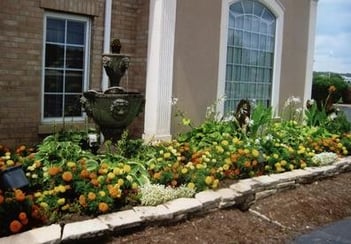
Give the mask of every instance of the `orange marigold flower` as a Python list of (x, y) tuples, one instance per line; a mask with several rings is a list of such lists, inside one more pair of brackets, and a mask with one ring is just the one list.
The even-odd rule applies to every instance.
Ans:
[(109, 209), (109, 208), (108, 204), (104, 202), (100, 202), (98, 205), (99, 210), (103, 213), (106, 213)]
[(95, 186), (98, 186), (99, 184), (98, 180), (96, 179), (91, 179), (90, 183)]
[(40, 211), (38, 206), (37, 205), (33, 205), (32, 208), (31, 216), (35, 219), (40, 219), (41, 217)]
[(329, 93), (334, 93), (336, 91), (336, 87), (332, 85), (332, 86), (329, 87), (328, 90)]
[(20, 189), (16, 189), (18, 190), (15, 190), (15, 199), (18, 201), (24, 201), (25, 199), (25, 195)]
[(87, 205), (86, 201), (86, 197), (84, 195), (80, 195), (79, 198), (79, 203), (84, 207), (88, 206)]
[(97, 177), (96, 173), (90, 173), (90, 176), (89, 174), (90, 179), (96, 179)]
[(60, 167), (55, 166), (51, 166), (53, 167), (48, 168), (48, 173), (50, 176), (54, 176), (58, 174), (61, 170)]
[(88, 194), (88, 198), (91, 202), (92, 201), (96, 199), (96, 194), (92, 192), (89, 192)]
[(89, 178), (89, 171), (85, 169), (83, 169), (80, 173), (80, 177), (83, 178)]
[(62, 175), (62, 179), (67, 182), (70, 182), (73, 178), (73, 176), (71, 172), (69, 171), (65, 171)]
[(20, 212), (18, 216), (18, 219), (21, 221), (27, 219), (27, 214), (24, 212)]
[(20, 220), (21, 224), (26, 225), (28, 224), (29, 220), (27, 219), (23, 219), (25, 220)]
[(22, 224), (22, 223), (17, 220), (14, 220), (10, 223), (9, 228), (12, 233), (17, 233), (21, 230), (23, 225)]

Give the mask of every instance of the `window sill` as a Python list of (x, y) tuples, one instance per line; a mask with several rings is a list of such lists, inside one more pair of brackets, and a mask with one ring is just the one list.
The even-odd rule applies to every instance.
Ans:
[(50, 134), (54, 133), (56, 130), (56, 132), (61, 130), (65, 128), (67, 130), (83, 130), (91, 128), (95, 128), (95, 124), (94, 123), (78, 122), (73, 122), (75, 123), (69, 122), (71, 123), (64, 123), (66, 124), (58, 123), (44, 123), (39, 125), (38, 128), (38, 133), (39, 135)]

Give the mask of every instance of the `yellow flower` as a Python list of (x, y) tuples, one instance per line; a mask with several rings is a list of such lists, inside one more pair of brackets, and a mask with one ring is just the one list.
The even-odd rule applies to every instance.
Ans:
[(224, 164), (223, 167), (224, 170), (228, 170), (230, 167), (230, 165), (226, 164)]
[(111, 180), (115, 178), (117, 176), (112, 172), (110, 172), (107, 174), (107, 178)]
[(253, 149), (251, 153), (252, 153), (252, 156), (257, 158), (259, 155), (259, 151), (255, 149)]
[(117, 183), (119, 186), (123, 186), (124, 184), (124, 180), (120, 178), (119, 178), (117, 182)]
[(207, 176), (205, 179), (205, 183), (208, 185), (212, 184), (214, 180), (214, 177), (212, 176)]
[(48, 204), (46, 202), (42, 202), (41, 201), (40, 206), (45, 209), (48, 208)]
[(123, 169), (125, 173), (129, 173), (131, 170), (131, 169), (130, 165), (125, 164), (123, 168)]
[(123, 170), (120, 168), (116, 167), (113, 169), (113, 173), (116, 175), (120, 175), (123, 174)]
[(164, 159), (167, 159), (171, 157), (171, 154), (168, 152), (167, 152), (163, 154)]
[(193, 182), (189, 182), (187, 186), (187, 187), (191, 189), (195, 189), (195, 184)]
[(61, 198), (57, 200), (57, 204), (60, 205), (64, 205), (65, 203), (65, 198)]
[(223, 140), (221, 143), (223, 146), (227, 146), (229, 143), (227, 140)]
[(76, 166), (76, 163), (71, 161), (69, 161), (66, 163), (67, 167), (72, 168)]
[(182, 174), (186, 174), (188, 171), (188, 169), (186, 168), (182, 168), (181, 172)]
[(102, 197), (106, 196), (106, 195), (105, 191), (99, 191), (99, 195)]
[(63, 210), (64, 211), (69, 209), (70, 205), (68, 204), (67, 204), (63, 206), (62, 205), (61, 210)]

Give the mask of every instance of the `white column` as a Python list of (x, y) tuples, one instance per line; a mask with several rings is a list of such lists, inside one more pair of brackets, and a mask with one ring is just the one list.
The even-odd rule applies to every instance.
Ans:
[[(105, 10), (104, 29), (104, 38), (103, 49), (103, 53), (109, 53), (110, 51), (110, 42), (111, 36), (110, 38), (111, 32), (111, 18), (112, 4), (112, 0), (105, 0)], [(102, 79), (101, 88), (103, 91), (107, 89), (108, 87), (108, 78), (106, 73), (103, 68), (102, 73)]]
[(173, 79), (173, 66), (175, 27), (176, 15), (176, 0), (167, 1), (163, 0), (151, 0), (150, 3), (149, 30), (147, 67), (146, 88), (146, 97), (145, 112), (144, 133), (143, 138), (146, 140), (171, 140), (171, 135), (170, 131), (171, 127), (171, 107)]
[(317, 10), (318, 0), (311, 0), (310, 4), (309, 19), (309, 28), (308, 45), (306, 59), (307, 59), (306, 66), (305, 84), (304, 95), (304, 104), (306, 104), (307, 100), (311, 99), (312, 86), (313, 74), (313, 70), (315, 43), (315, 32), (316, 28)]

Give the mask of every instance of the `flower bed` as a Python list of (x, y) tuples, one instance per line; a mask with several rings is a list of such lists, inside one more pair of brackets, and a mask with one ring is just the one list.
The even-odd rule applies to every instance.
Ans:
[[(46, 138), (34, 150), (23, 145), (12, 151), (0, 145), (0, 170), (20, 164), (29, 180), (29, 186), (19, 189), (2, 189), (0, 193), (0, 237), (16, 233), (35, 227), (52, 223), (71, 215), (93, 216), (126, 208), (135, 205), (155, 205), (165, 201), (185, 196), (189, 197), (202, 190), (219, 188), (224, 179), (239, 179), (274, 173), (279, 173), (309, 166), (329, 163), (337, 156), (349, 155), (351, 151), (351, 135), (342, 115), (338, 114), (333, 120), (323, 111), (309, 109), (303, 118), (300, 110), (294, 109), (298, 102), (291, 98), (286, 106), (287, 113), (278, 121), (273, 120), (271, 109), (259, 105), (254, 108), (251, 115), (241, 122), (239, 114), (230, 119), (217, 119), (210, 112), (202, 124), (196, 127), (191, 124), (191, 120), (182, 118), (183, 122), (191, 129), (171, 142), (145, 143), (140, 140), (129, 140), (126, 132), (114, 146), (109, 142), (105, 142), (102, 153), (96, 154), (83, 148), (81, 143), (85, 133), (72, 132), (57, 133)], [(319, 154), (327, 151), (333, 154)]]

